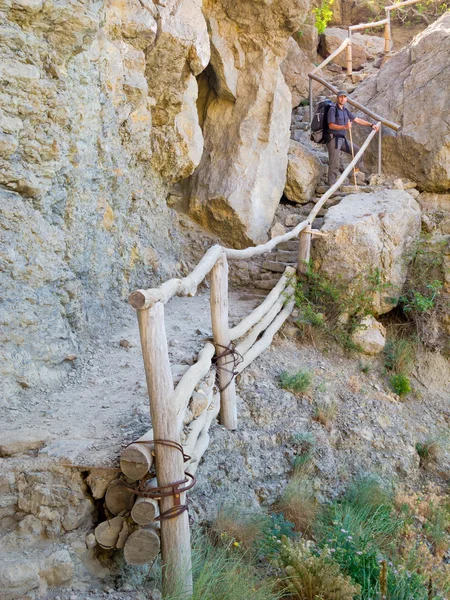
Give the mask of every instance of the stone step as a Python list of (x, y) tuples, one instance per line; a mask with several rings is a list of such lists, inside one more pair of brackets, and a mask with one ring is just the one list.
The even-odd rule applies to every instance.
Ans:
[(286, 265), (280, 262), (272, 261), (264, 261), (262, 265), (262, 269), (263, 269), (274, 272), (279, 272), (281, 273), (285, 271)]
[(290, 251), (278, 250), (276, 254), (276, 261), (278, 262), (291, 263), (297, 263), (298, 253), (294, 251)]
[(297, 251), (298, 249), (298, 239), (296, 240), (291, 240), (286, 242), (280, 243), (277, 247), (278, 250), (291, 251), (289, 252)]
[(273, 279), (257, 281), (254, 282), (254, 286), (259, 289), (268, 290), (274, 289), (272, 288), (276, 286), (279, 280), (277, 277), (277, 279)]

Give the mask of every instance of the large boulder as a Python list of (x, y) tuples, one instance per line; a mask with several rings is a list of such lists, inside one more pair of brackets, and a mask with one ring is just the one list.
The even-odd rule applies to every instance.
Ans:
[(319, 159), (299, 142), (291, 140), (289, 149), (287, 175), (284, 195), (290, 200), (302, 204), (307, 203), (313, 196), (320, 179), (323, 169), (322, 165)]
[[(450, 54), (450, 13), (447, 13), (414, 38), (412, 42), (384, 65), (377, 75), (364, 81), (355, 93), (354, 98), (384, 117), (401, 125), (400, 131), (396, 134), (384, 127), (383, 154), (383, 171), (388, 174), (399, 176), (416, 181), (420, 188), (427, 191), (444, 191), (450, 189), (450, 139), (448, 133), (448, 118), (450, 102), (450, 71), (448, 67), (448, 58)], [(367, 153), (368, 162), (374, 164), (376, 159), (376, 151)]]
[(392, 309), (394, 305), (391, 299), (399, 296), (407, 276), (408, 266), (421, 229), (421, 213), (419, 205), (407, 192), (400, 190), (385, 190), (366, 194), (357, 193), (347, 196), (338, 204), (328, 210), (322, 230), (328, 236), (317, 239), (313, 245), (312, 256), (316, 269), (331, 278), (348, 284), (348, 295), (360, 294), (365, 290), (370, 290), (372, 311), (376, 314), (383, 314)]
[[(352, 52), (353, 70), (359, 70), (363, 65), (372, 60), (379, 54), (384, 51), (384, 42), (383, 38), (359, 33), (352, 34)], [(347, 30), (333, 27), (326, 29), (320, 37), (320, 53), (325, 58), (334, 52), (344, 41), (348, 36)], [(332, 62), (346, 68), (346, 51), (339, 54)]]
[(271, 2), (221, 0), (204, 2), (203, 10), (207, 20), (211, 38), (211, 63), (207, 70), (199, 79), (199, 100), (198, 105), (205, 145), (201, 163), (183, 189), (189, 200), (189, 211), (192, 217), (219, 235), (228, 243), (240, 247), (266, 240), (268, 231), (284, 188), (286, 174), (291, 110), (291, 98), (279, 66), (286, 56), (287, 41), (292, 33), (297, 30), (309, 7), (308, 0), (275, 0)]
[(288, 48), (286, 58), (281, 64), (281, 68), (285, 81), (288, 86), (291, 93), (291, 102), (293, 108), (298, 106), (302, 100), (307, 99), (309, 95), (309, 82), (308, 73), (314, 69), (314, 65), (300, 48), (291, 36), (288, 42)]

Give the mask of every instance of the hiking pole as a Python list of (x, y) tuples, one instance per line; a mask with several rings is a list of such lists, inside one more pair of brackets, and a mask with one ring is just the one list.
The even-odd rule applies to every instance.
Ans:
[[(350, 138), (351, 149), (352, 161), (354, 160), (354, 151), (352, 137), (352, 129), (350, 126), (349, 130)], [(358, 188), (356, 178), (356, 172), (355, 165), (353, 165), (354, 182), (356, 190), (358, 190)]]

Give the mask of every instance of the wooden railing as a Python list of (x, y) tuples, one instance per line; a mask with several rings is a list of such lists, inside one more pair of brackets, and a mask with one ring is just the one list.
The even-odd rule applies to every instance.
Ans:
[[(270, 345), (275, 334), (290, 315), (294, 307), (294, 287), (295, 269), (288, 266), (277, 284), (262, 303), (249, 315), (233, 328), (228, 326), (228, 260), (243, 260), (269, 252), (279, 244), (299, 236), (297, 274), (303, 274), (310, 255), (311, 236), (321, 233), (311, 229), (313, 221), (327, 200), (340, 186), (362, 156), (377, 131), (372, 130), (359, 151), (334, 185), (322, 196), (306, 219), (290, 231), (258, 246), (237, 250), (216, 245), (210, 248), (190, 274), (182, 279), (171, 279), (157, 288), (134, 291), (128, 299), (137, 312), (153, 429), (124, 451), (121, 461), (122, 471), (131, 479), (144, 479), (152, 464), (154, 452), (158, 487), (170, 486), (185, 479), (185, 472), (193, 475), (209, 443), (209, 426), (220, 410), (220, 422), (231, 431), (237, 427), (236, 397), (234, 376), (245, 368)], [(206, 343), (195, 364), (191, 366), (174, 389), (170, 366), (165, 328), (164, 306), (174, 296), (195, 296), (199, 285), (211, 272), (210, 303), (213, 343)], [(175, 573), (184, 578), (181, 584), (187, 598), (192, 585), (190, 570), (190, 537), (187, 513), (183, 512), (174, 519), (161, 521), (161, 539), (163, 566), (163, 590), (165, 597), (173, 592), (173, 579), (167, 575)], [(190, 424), (186, 416), (189, 411), (189, 402), (195, 389), (216, 370), (219, 393), (209, 389), (205, 410)], [(185, 501), (182, 487), (176, 487), (174, 495), (161, 497), (161, 513), (173, 510)], [(153, 440), (183, 441), (184, 451), (192, 457), (184, 466), (181, 453), (169, 446), (156, 444), (153, 453), (145, 445)], [(183, 424), (188, 426), (187, 439), (182, 440)], [(237, 356), (243, 357), (239, 365), (234, 362)]]

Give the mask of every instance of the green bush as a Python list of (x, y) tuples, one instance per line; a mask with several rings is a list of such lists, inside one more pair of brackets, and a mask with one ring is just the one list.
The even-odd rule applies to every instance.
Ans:
[(333, 18), (333, 14), (332, 7), (334, 0), (322, 0), (320, 6), (316, 8), (312, 11), (315, 16), (315, 25), (317, 29), (319, 34), (322, 34), (325, 30), (328, 24)]
[(395, 338), (387, 341), (384, 348), (385, 360), (385, 368), (396, 373), (401, 373), (408, 372), (415, 359), (416, 353), (415, 343), (411, 340), (406, 338)]
[(402, 397), (406, 395), (411, 392), (411, 386), (409, 378), (403, 374), (399, 373), (391, 377), (389, 381), (391, 388), (398, 396)]
[(272, 513), (264, 531), (264, 534), (258, 545), (259, 553), (268, 558), (272, 559), (279, 554), (281, 546), (281, 541), (283, 537), (289, 539), (294, 537), (294, 524), (286, 519), (282, 513)]
[(360, 591), (360, 587), (348, 577), (342, 574), (337, 563), (331, 557), (330, 552), (326, 549), (319, 554), (314, 552), (314, 548), (312, 544), (303, 540), (293, 541), (284, 538), (280, 552), (279, 564), (287, 575), (286, 586), (292, 598), (297, 598), (301, 600), (352, 600)]
[(311, 386), (312, 382), (312, 376), (309, 372), (305, 371), (300, 371), (293, 375), (291, 375), (285, 371), (281, 373), (279, 378), (280, 384), (283, 389), (296, 393), (303, 393), (309, 390)]

